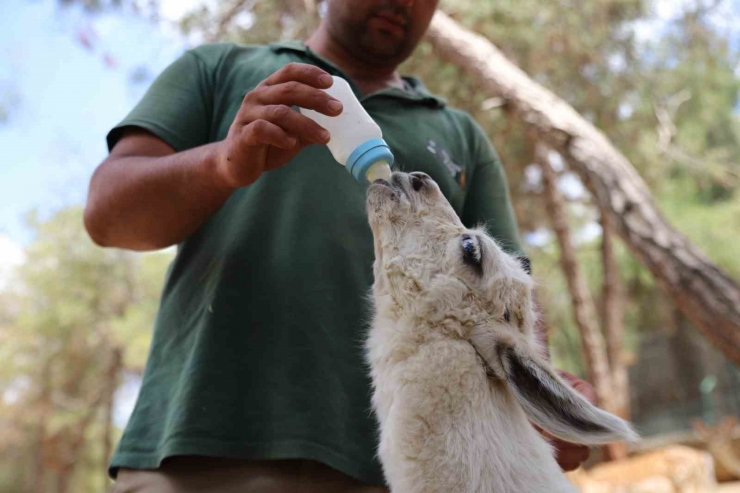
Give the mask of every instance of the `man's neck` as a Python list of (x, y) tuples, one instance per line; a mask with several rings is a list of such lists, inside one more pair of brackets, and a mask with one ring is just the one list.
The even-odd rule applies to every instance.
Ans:
[(371, 66), (354, 57), (332, 39), (326, 29), (322, 25), (305, 43), (311, 50), (330, 61), (348, 75), (359, 88), (363, 95), (367, 95), (391, 87), (404, 89), (404, 83), (395, 66)]

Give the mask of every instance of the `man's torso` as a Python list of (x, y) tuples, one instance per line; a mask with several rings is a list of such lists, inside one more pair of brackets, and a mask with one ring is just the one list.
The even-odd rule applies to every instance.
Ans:
[[(377, 431), (370, 407), (370, 382), (363, 356), (363, 339), (369, 315), (366, 294), (372, 283), (372, 238), (365, 212), (365, 186), (355, 181), (324, 146), (308, 146), (285, 167), (266, 173), (255, 183), (236, 191), (216, 214), (178, 248), (178, 254), (168, 272), (142, 388), (135, 408), (111, 467), (154, 468), (167, 456), (198, 455), (251, 459), (315, 459), (369, 484), (382, 484), (382, 474), (375, 453)], [(213, 45), (196, 49), (166, 81), (157, 83), (122, 125), (144, 126), (179, 150), (224, 139), (246, 93), (285, 64), (294, 61), (317, 64), (334, 75), (344, 74), (295, 43), (256, 47)], [(364, 107), (379, 125), (396, 158), (396, 168), (406, 171), (423, 171), (433, 177), (459, 215), (463, 210), (467, 184), (475, 168), (476, 141), (461, 114), (450, 109), (412, 80), (410, 90), (392, 89), (361, 98)]]

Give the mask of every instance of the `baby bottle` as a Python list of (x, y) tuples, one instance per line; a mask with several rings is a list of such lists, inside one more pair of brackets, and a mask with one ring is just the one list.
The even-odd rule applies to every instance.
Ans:
[(329, 131), (331, 135), (330, 140), (327, 145), (335, 160), (346, 167), (355, 179), (363, 183), (371, 183), (378, 179), (390, 180), (391, 174), (390, 164), (393, 164), (394, 158), (387, 143), (383, 140), (381, 129), (368, 114), (355, 96), (348, 82), (341, 77), (333, 76), (334, 82), (332, 86), (325, 90), (328, 94), (342, 102), (343, 110), (341, 114), (333, 117), (327, 116), (312, 110), (301, 108), (301, 112)]

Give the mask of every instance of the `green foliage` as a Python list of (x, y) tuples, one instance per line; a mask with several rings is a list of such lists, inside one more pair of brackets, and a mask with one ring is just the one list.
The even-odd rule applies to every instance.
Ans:
[(319, 19), (316, 2), (309, 0), (284, 0), (268, 2), (262, 2), (251, 0), (233, 0), (229, 1), (205, 4), (184, 18), (182, 24), (184, 31), (200, 33), (206, 41), (234, 41), (249, 44), (257, 44), (289, 39), (305, 39), (317, 27)]
[[(683, 188), (686, 193), (699, 196), (704, 203), (730, 199), (740, 182), (740, 128), (736, 112), (740, 83), (734, 72), (740, 58), (729, 51), (726, 40), (717, 34), (702, 16), (689, 12), (671, 27), (668, 35), (647, 47), (650, 56), (641, 61), (640, 86), (640, 100), (633, 119), (635, 125), (654, 129), (644, 135), (637, 149), (645, 155), (643, 162), (653, 164), (657, 171), (653, 183), (658, 192), (661, 185), (672, 186), (666, 177), (679, 179), (689, 175), (695, 183), (693, 189)], [(668, 152), (658, 146), (657, 128), (668, 130), (665, 122), (656, 121), (656, 111), (665, 110), (670, 123), (672, 140)]]
[[(456, 20), (489, 38), (512, 60), (535, 80), (558, 94), (613, 138), (619, 148), (629, 147), (640, 130), (624, 128), (619, 116), (621, 103), (637, 88), (632, 67), (637, 66), (637, 54), (630, 23), (644, 17), (648, 2), (637, 0), (591, 0), (587, 2), (544, 2), (529, 0), (491, 2), (468, 0), (461, 2), (442, 2), (442, 8), (453, 14)], [(520, 123), (512, 120), (503, 107), (484, 104), (486, 98), (470, 79), (432, 55), (430, 46), (424, 44), (404, 66), (404, 70), (418, 75), (435, 91), (449, 99), (450, 103), (469, 112), (487, 131), (506, 165), (519, 222), (524, 231), (532, 231), (542, 227), (549, 227), (539, 193), (534, 193), (525, 186), (524, 170), (533, 160), (533, 146)], [(619, 145), (628, 142), (628, 146)]]
[(688, 177), (671, 179), (661, 189), (659, 200), (669, 221), (674, 224), (703, 251), (727, 271), (729, 275), (736, 279), (740, 279), (740, 262), (738, 258), (738, 234), (740, 230), (740, 194), (733, 193), (731, 197), (717, 201), (707, 201), (702, 193), (697, 193), (696, 181)]
[[(734, 72), (738, 59), (728, 50), (727, 43), (705, 20), (706, 13), (688, 12), (671, 24), (667, 35), (638, 47), (634, 39), (633, 22), (647, 19), (649, 1), (594, 0), (587, 2), (541, 2), (526, 0), (490, 2), (470, 0), (443, 5), (457, 20), (490, 38), (501, 50), (532, 77), (562, 97), (599, 128), (626, 154), (654, 191), (658, 204), (668, 219), (730, 274), (740, 279), (740, 259), (733, 253), (740, 228), (736, 191), (740, 174), (740, 125), (736, 111), (740, 82)], [(470, 112), (488, 131), (507, 168), (520, 226), (524, 232), (549, 227), (538, 186), (526, 186), (524, 171), (532, 160), (533, 145), (524, 134), (521, 122), (512, 121), (503, 108), (485, 109), (484, 98), (466, 77), (434, 58), (428, 45), (422, 45), (404, 68), (421, 76), (433, 90), (445, 95), (452, 104)], [(553, 355), (562, 366), (582, 374), (579, 337), (572, 318), (565, 280), (558, 266), (558, 249), (552, 243), (530, 250), (552, 332)], [(636, 358), (640, 334), (673, 324), (673, 307), (649, 274), (622, 246), (618, 245), (620, 269), (628, 296), (625, 302), (626, 352)], [(599, 301), (602, 271), (598, 240), (579, 246), (579, 260), (595, 299)], [(684, 91), (691, 97), (670, 116), (675, 131), (668, 150), (661, 145), (656, 110), (668, 104)], [(594, 209), (584, 218), (582, 202), (570, 205), (572, 230), (599, 216)]]
[[(42, 451), (48, 480), (66, 474), (81, 482), (103, 480), (104, 466), (100, 442), (104, 423), (102, 411), (118, 374), (124, 370), (140, 371), (146, 356), (154, 317), (165, 270), (172, 256), (165, 253), (139, 255), (123, 251), (97, 248), (83, 229), (81, 207), (62, 209), (46, 221), (32, 214), (28, 222), (35, 234), (35, 240), (25, 249), (26, 261), (18, 268), (11, 288), (0, 294), (0, 391), (5, 398), (0, 400), (0, 455), (27, 465)], [(10, 474), (0, 477), (0, 491), (20, 491), (34, 480), (33, 475)], [(125, 348), (124, 365), (111, 373), (111, 354)], [(93, 480), (85, 473), (85, 467), (99, 472)], [(29, 467), (9, 468), (3, 463), (3, 470), (29, 471)], [(85, 459), (94, 447), (98, 449), (94, 460)], [(91, 491), (76, 484), (70, 491)]]

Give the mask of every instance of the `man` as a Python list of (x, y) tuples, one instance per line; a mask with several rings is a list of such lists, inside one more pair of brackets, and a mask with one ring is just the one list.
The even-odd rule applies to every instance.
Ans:
[[(397, 66), (409, 56), (425, 32), (438, 4), (432, 0), (328, 0), (326, 14), (317, 32), (304, 43), (277, 43), (267, 46), (206, 45), (187, 52), (160, 75), (135, 109), (108, 136), (110, 155), (93, 174), (84, 224), (99, 245), (145, 251), (178, 244), (178, 253), (168, 273), (140, 397), (111, 464), (117, 492), (173, 492), (384, 491), (381, 468), (375, 458), (376, 426), (369, 404), (370, 387), (361, 347), (368, 313), (364, 297), (372, 282), (372, 238), (364, 210), (365, 188), (333, 160), (326, 146), (330, 135), (292, 107), (310, 108), (333, 117), (342, 111), (341, 104), (321, 90), (331, 85), (330, 74), (345, 76), (381, 129), (396, 158), (396, 166), (406, 171), (424, 171), (433, 177), (466, 224), (484, 223), (508, 251), (522, 256), (503, 168), (484, 133), (468, 115), (448, 107), (415, 79), (398, 75)], [(561, 445), (560, 464), (573, 469), (588, 456), (588, 448)]]

